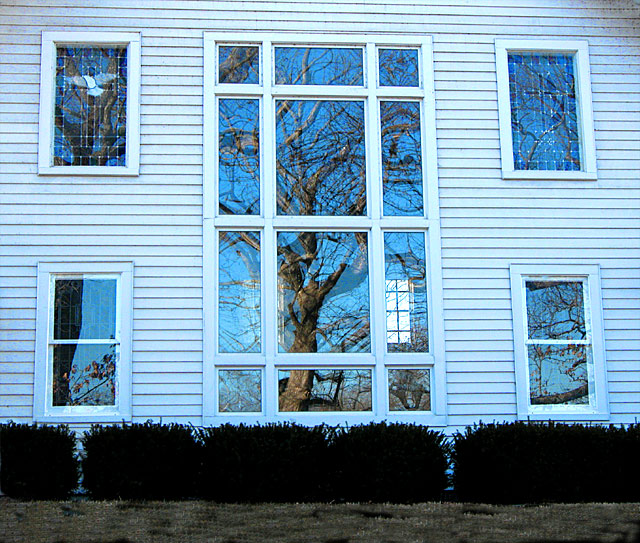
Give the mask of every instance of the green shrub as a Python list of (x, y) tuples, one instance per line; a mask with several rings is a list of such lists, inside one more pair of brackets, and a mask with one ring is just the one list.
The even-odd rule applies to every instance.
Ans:
[(142, 499), (149, 500), (186, 498), (194, 495), (199, 465), (199, 448), (191, 428), (175, 424), (168, 425), (154, 424), (149, 421), (143, 424), (129, 424), (106, 426), (95, 425), (82, 437), (83, 453), (82, 467), (84, 476), (83, 485), (92, 498), (99, 499)]
[(465, 501), (500, 503), (577, 502), (594, 501), (634, 501), (640, 499), (640, 483), (638, 458), (640, 458), (640, 425), (624, 428), (610, 427), (517, 422), (508, 424), (493, 424), (470, 427), (463, 433), (455, 436), (452, 457), (454, 468), (454, 486), (458, 499)]
[(289, 502), (314, 501), (323, 498), (327, 481), (327, 450), (326, 429), (321, 426), (310, 428), (293, 424), (270, 424), (263, 426), (227, 425), (203, 429), (200, 433), (203, 449), (203, 461), (200, 491), (202, 497), (221, 502)]
[(0, 425), (0, 487), (4, 493), (12, 497), (22, 499), (64, 499), (75, 490), (78, 484), (78, 464), (75, 452), (75, 434), (66, 426), (42, 426), (23, 424), (10, 423)]
[(440, 500), (447, 485), (447, 442), (442, 434), (422, 426), (407, 424), (388, 424), (383, 422), (353, 427), (337, 432), (331, 444), (331, 456), (334, 467), (333, 483), (336, 499), (350, 501), (411, 503), (416, 502)]

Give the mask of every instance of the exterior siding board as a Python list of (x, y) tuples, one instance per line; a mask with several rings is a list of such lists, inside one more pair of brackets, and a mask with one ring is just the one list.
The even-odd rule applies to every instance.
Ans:
[[(31, 420), (33, 401), (37, 261), (70, 258), (135, 261), (133, 313), (133, 419), (202, 423), (202, 241), (203, 30), (282, 32), (294, 27), (305, 32), (411, 33), (433, 35), (434, 54), (449, 426), (451, 431), (479, 420), (515, 420), (516, 408), (509, 262), (530, 261), (600, 264), (611, 422), (634, 422), (639, 413), (640, 371), (640, 137), (640, 11), (631, 1), (479, 0), (471, 8), (466, 0), (385, 3), (377, 0), (214, 2), (139, 0), (134, 7), (126, 0), (89, 0), (81, 6), (67, 0), (5, 0), (0, 8), (0, 222), (0, 419)], [(142, 35), (140, 177), (126, 179), (37, 177), (37, 149), (41, 30), (141, 31)], [(589, 40), (598, 176), (597, 182), (502, 181), (501, 173), (494, 38), (558, 37)], [(316, 20), (320, 4), (325, 17)]]

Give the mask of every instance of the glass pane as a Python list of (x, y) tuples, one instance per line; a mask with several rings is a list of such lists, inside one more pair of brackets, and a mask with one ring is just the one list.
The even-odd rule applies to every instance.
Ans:
[(514, 165), (516, 170), (581, 170), (577, 104), (574, 77), (573, 56), (553, 53), (546, 54), (532, 53), (509, 53), (508, 59)]
[(372, 405), (372, 379), (370, 370), (352, 369), (302, 369), (298, 370), (280, 370), (278, 374), (279, 396), (279, 411), (283, 412), (304, 411), (371, 411)]
[(219, 412), (262, 412), (262, 374), (261, 370), (255, 370), (221, 370), (218, 372)]
[(530, 400), (532, 405), (558, 404), (569, 405), (575, 404), (582, 405), (591, 403), (588, 376), (592, 364), (591, 347), (587, 345), (545, 345), (528, 345), (530, 391)]
[(224, 214), (258, 215), (260, 210), (259, 100), (255, 99), (219, 99), (219, 213)]
[(242, 353), (261, 352), (261, 287), (260, 264), (260, 240), (258, 232), (232, 232), (224, 231), (219, 233), (219, 303), (218, 326), (219, 352), (225, 353), (244, 352)]
[(367, 232), (280, 232), (277, 237), (278, 251), (278, 331), (280, 352), (299, 353), (323, 352), (327, 353), (370, 352), (369, 294), (367, 248)]
[(289, 47), (275, 47), (275, 84), (302, 85), (340, 85), (363, 86), (363, 50), (359, 48)]
[(54, 305), (53, 338), (57, 340), (96, 339), (114, 339), (116, 323), (116, 301), (117, 279), (55, 279)]
[(416, 102), (384, 101), (380, 103), (383, 191), (383, 207), (384, 215), (423, 215), (423, 193), (420, 104)]
[(385, 250), (385, 295), (387, 314), (387, 352), (429, 352), (425, 250), (425, 233), (413, 232), (386, 232), (384, 236)]
[(579, 281), (526, 281), (526, 297), (528, 332), (528, 339), (569, 340), (586, 339), (586, 329), (583, 290), (583, 283)]
[(409, 49), (379, 49), (379, 86), (419, 87), (418, 51)]
[(219, 83), (234, 83), (255, 84), (259, 84), (259, 47), (235, 46), (220, 46), (218, 50), (219, 68)]
[(126, 166), (126, 117), (127, 95), (127, 46), (113, 47), (57, 47), (54, 129), (54, 165), (95, 166)]
[(365, 141), (364, 101), (355, 101), (286, 100), (276, 102), (276, 146), (277, 199), (278, 215), (366, 215)]
[(98, 406), (115, 405), (116, 385), (116, 369), (118, 361), (117, 345), (93, 344), (58, 344), (52, 346), (53, 354), (53, 406)]
[(390, 411), (430, 411), (430, 369), (391, 369), (388, 371), (389, 401), (389, 405)]

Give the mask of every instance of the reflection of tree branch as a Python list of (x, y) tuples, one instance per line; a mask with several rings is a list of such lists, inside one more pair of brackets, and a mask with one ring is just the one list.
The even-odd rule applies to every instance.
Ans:
[(577, 388), (566, 392), (553, 394), (546, 394), (541, 396), (531, 397), (531, 405), (556, 404), (562, 404), (584, 397), (588, 395), (588, 384), (583, 384)]

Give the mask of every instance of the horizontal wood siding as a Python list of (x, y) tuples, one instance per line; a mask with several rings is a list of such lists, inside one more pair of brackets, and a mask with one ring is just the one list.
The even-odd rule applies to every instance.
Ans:
[[(202, 194), (203, 30), (230, 30), (243, 37), (252, 31), (409, 33), (433, 35), (442, 241), (446, 354), (450, 431), (480, 420), (514, 420), (516, 408), (509, 266), (512, 261), (600, 264), (612, 422), (634, 422), (640, 410), (640, 9), (630, 0), (509, 0), (385, 2), (375, 0), (271, 1), (234, 1), (84, 0), (4, 0), (0, 8), (0, 217), (2, 232), (0, 263), (0, 419), (29, 420), (32, 414), (37, 261), (75, 258), (134, 261), (133, 418), (200, 423), (202, 406)], [(141, 31), (142, 40), (140, 177), (131, 178), (37, 177), (38, 110), (41, 30)], [(503, 181), (501, 176), (494, 38), (581, 38), (589, 41), (598, 172), (598, 182)]]

